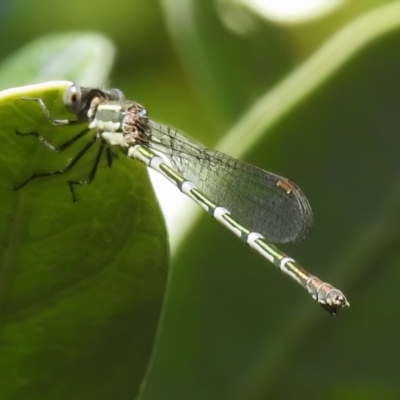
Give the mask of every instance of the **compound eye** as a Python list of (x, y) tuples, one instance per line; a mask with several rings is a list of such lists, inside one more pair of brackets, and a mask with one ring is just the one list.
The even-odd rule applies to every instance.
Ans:
[(82, 106), (82, 93), (81, 88), (78, 84), (73, 84), (66, 89), (63, 96), (63, 100), (64, 104), (68, 111), (69, 111), (74, 114), (78, 114), (81, 110)]
[(118, 89), (114, 88), (106, 90), (108, 95), (109, 95), (110, 99), (110, 100), (117, 101), (124, 101), (125, 99), (125, 97), (122, 91)]

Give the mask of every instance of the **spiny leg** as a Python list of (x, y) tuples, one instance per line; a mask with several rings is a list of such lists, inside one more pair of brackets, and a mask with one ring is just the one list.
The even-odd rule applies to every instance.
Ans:
[(112, 152), (110, 147), (107, 147), (106, 150), (107, 161), (108, 167), (112, 167), (113, 160), (113, 156), (115, 156)]
[(79, 153), (71, 160), (66, 163), (63, 167), (56, 171), (46, 173), (36, 174), (35, 173), (29, 178), (24, 182), (18, 186), (15, 187), (14, 190), (19, 190), (32, 180), (32, 179), (40, 177), (44, 177), (54, 175), (60, 175), (65, 173), (72, 169), (73, 167), (82, 157), (89, 149), (95, 142), (98, 139), (94, 136)]
[(90, 184), (93, 180), (95, 177), (101, 157), (104, 148), (104, 144), (101, 144), (98, 151), (95, 161), (87, 179), (86, 180), (72, 181), (68, 181), (69, 188), (72, 196), (73, 202), (76, 202), (78, 199), (77, 195), (76, 195), (74, 186), (77, 185), (83, 185)]
[[(87, 128), (63, 144), (57, 147), (48, 142), (43, 136), (35, 132), (22, 133), (17, 130), (15, 134), (22, 136), (34, 136), (40, 140), (46, 147), (55, 152), (63, 151), (73, 144), (76, 141), (91, 130)], [(62, 120), (52, 118), (48, 109), (41, 98), (27, 98), (23, 97), (20, 99), (27, 101), (33, 101), (37, 102), (46, 118), (47, 118), (49, 122), (56, 126), (75, 125), (81, 122), (78, 120), (70, 120), (66, 119)]]
[[(25, 182), (15, 188), (16, 191), (21, 188), (34, 178), (63, 174), (69, 171), (81, 158), (89, 149), (97, 139), (95, 136), (77, 155), (74, 159), (71, 160), (59, 170), (53, 172), (38, 174), (34, 174)], [(39, 139), (46, 147), (55, 152), (59, 152), (66, 149), (91, 130), (87, 128), (70, 139), (60, 146), (55, 146), (50, 143), (42, 136), (35, 132), (22, 133), (16, 130), (16, 135), (26, 136), (30, 136), (32, 135)], [(76, 202), (78, 199), (75, 192), (74, 185), (90, 184), (93, 180), (96, 174), (99, 162), (104, 148), (104, 144), (101, 144), (92, 169), (87, 180), (73, 181), (68, 181), (69, 188), (72, 196), (73, 202)], [(66, 120), (53, 119), (48, 109), (41, 98), (20, 98), (27, 101), (36, 101), (49, 122), (56, 126), (71, 125), (80, 123), (82, 121), (64, 119)], [(112, 167), (112, 153), (109, 147), (107, 147), (106, 151), (108, 167)]]
[(53, 145), (49, 142), (41, 135), (36, 132), (31, 132), (25, 133), (19, 132), (17, 129), (16, 134), (20, 136), (34, 136), (40, 141), (49, 149), (54, 152), (60, 152), (65, 150), (82, 137), (87, 134), (90, 130), (91, 129), (87, 128), (82, 131), (70, 139), (68, 140), (63, 144), (59, 146), (55, 146)]
[(27, 101), (36, 101), (40, 107), (44, 115), (45, 115), (49, 122), (56, 126), (68, 125), (72, 125), (80, 123), (82, 121), (76, 120), (70, 120), (66, 119), (62, 120), (58, 119), (53, 119), (48, 109), (41, 98), (29, 98), (23, 97), (20, 99)]

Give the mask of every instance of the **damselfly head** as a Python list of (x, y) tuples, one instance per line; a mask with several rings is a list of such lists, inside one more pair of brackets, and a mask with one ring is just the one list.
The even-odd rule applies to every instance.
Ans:
[(64, 104), (68, 111), (69, 111), (74, 114), (78, 115), (82, 107), (82, 91), (80, 86), (75, 84), (70, 85), (72, 86), (67, 87), (65, 91), (63, 96), (63, 100)]
[(123, 92), (118, 89), (109, 89), (103, 90), (95, 88), (85, 88), (77, 84), (73, 84), (66, 88), (63, 97), (63, 102), (68, 111), (76, 115), (79, 121), (82, 121), (93, 118), (96, 112), (97, 106), (105, 101), (124, 101), (125, 98)]

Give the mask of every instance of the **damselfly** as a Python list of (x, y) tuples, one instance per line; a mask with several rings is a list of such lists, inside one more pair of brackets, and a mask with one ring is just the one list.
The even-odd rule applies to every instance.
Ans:
[(103, 90), (83, 87), (73, 84), (65, 90), (63, 101), (66, 109), (77, 117), (73, 120), (61, 120), (53, 119), (41, 98), (27, 99), (37, 102), (48, 119), (54, 125), (68, 125), (86, 123), (90, 126), (58, 148), (54, 146), (38, 133), (34, 133), (50, 150), (59, 151), (67, 148), (93, 129), (96, 134), (75, 157), (63, 169), (45, 174), (35, 174), (17, 189), (28, 183), (32, 178), (63, 173), (71, 169), (97, 139), (101, 143), (93, 168), (86, 181), (68, 181), (74, 202), (76, 198), (74, 186), (89, 183), (94, 179), (98, 163), (104, 148), (108, 150), (113, 146), (119, 146), (128, 157), (139, 160), (165, 177), (181, 191), (192, 199), (212, 216), (278, 268), (305, 288), (311, 296), (329, 312), (335, 315), (339, 309), (350, 305), (341, 291), (307, 272), (301, 266), (269, 242), (283, 243), (303, 240), (308, 234), (313, 222), (312, 213), (308, 200), (299, 188), (287, 179), (233, 158), (220, 152), (211, 150), (189, 138), (177, 130), (150, 120), (144, 107), (133, 101), (125, 100), (122, 92), (117, 89)]

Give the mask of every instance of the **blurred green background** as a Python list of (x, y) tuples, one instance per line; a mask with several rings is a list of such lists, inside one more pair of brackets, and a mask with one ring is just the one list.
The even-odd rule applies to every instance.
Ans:
[[(315, 225), (310, 238), (301, 244), (281, 246), (287, 253), (296, 258), (305, 268), (342, 289), (352, 306), (335, 318), (330, 317), (299, 288), (206, 215), (197, 221), (174, 246), (168, 289), (154, 358), (140, 396), (141, 400), (182, 400), (345, 399), (400, 399), (400, 302), (398, 284), (400, 277), (400, 77), (400, 2), (373, 0), (358, 2), (345, 1), (330, 13), (308, 21), (287, 23), (264, 19), (244, 6), (216, 0), (84, 1), (55, 2), (50, 0), (4, 1), (0, 2), (2, 43), (0, 55), (5, 58), (30, 41), (43, 35), (71, 31), (97, 31), (109, 37), (117, 47), (115, 64), (106, 86), (120, 87), (127, 96), (145, 105), (153, 119), (178, 128), (209, 146), (223, 148), (231, 154), (291, 179), (301, 187), (308, 197), (314, 211)], [(253, 114), (255, 103), (260, 107), (261, 113)], [(279, 91), (284, 81), (286, 90)]]

